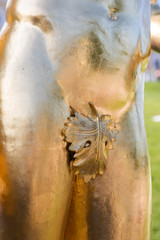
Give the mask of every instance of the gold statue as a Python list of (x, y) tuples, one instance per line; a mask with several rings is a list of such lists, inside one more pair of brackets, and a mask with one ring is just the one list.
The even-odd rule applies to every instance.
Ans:
[(151, 41), (152, 49), (156, 51), (160, 52), (160, 2), (156, 1), (155, 3), (151, 5)]
[(146, 67), (150, 49), (150, 1), (126, 0), (32, 0), (11, 0), (7, 2), (6, 22), (1, 32), (0, 51), (1, 106), (0, 199), (0, 240), (7, 240), (133, 240), (149, 240), (150, 230), (150, 214), (151, 196), (150, 169), (143, 116), (143, 89), (144, 81), (143, 72)]

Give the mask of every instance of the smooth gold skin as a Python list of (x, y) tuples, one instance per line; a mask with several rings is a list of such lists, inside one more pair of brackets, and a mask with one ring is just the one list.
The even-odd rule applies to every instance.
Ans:
[[(65, 225), (69, 206), (72, 184), (72, 175), (70, 171), (68, 160), (68, 154), (61, 132), (64, 122), (68, 116), (69, 111), (61, 95), (60, 90), (54, 79), (54, 64), (51, 59), (52, 53), (48, 56), (49, 50), (46, 39), (49, 38), (48, 42), (52, 45), (53, 36), (51, 31), (48, 35), (38, 27), (31, 22), (25, 22), (17, 20), (20, 12), (19, 6), (23, 1), (17, 1), (17, 3), (11, 1), (8, 7), (7, 14), (8, 24), (6, 23), (3, 29), (3, 34), (1, 40), (1, 67), (0, 71), (1, 83), (1, 131), (0, 186), (0, 240), (59, 240), (64, 238)], [(43, 14), (43, 9), (37, 6), (38, 16)], [(27, 10), (26, 3), (22, 9)], [(51, 3), (45, 1), (48, 7)], [(35, 12), (31, 10), (33, 17)], [(33, 5), (30, 1), (29, 5)]]
[(157, 0), (157, 3), (152, 4), (151, 7), (151, 41), (152, 49), (156, 51), (160, 52), (160, 5)]
[[(150, 16), (150, 0), (103, 0), (26, 0), (18, 0), (8, 2), (7, 21), (3, 28), (0, 45), (1, 113), (1, 157), (0, 182), (1, 186), (0, 195), (0, 240), (7, 240), (124, 240), (148, 240), (149, 236), (151, 191), (150, 186), (150, 170), (143, 117), (143, 70), (150, 51), (150, 34), (149, 30)], [(90, 116), (91, 112), (88, 104), (91, 100), (100, 114), (110, 114), (114, 120), (120, 124), (120, 131), (113, 149), (109, 156), (106, 170), (103, 175), (87, 183), (82, 179), (76, 178), (73, 186), (73, 176), (70, 166), (71, 157), (66, 149), (61, 132), (70, 114), (69, 105), (78, 111)]]

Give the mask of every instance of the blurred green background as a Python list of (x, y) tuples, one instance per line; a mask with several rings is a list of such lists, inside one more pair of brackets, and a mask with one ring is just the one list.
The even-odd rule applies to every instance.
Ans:
[(145, 116), (145, 123), (147, 136), (148, 140), (148, 144), (151, 162), (152, 180), (152, 214), (151, 235), (151, 240), (160, 240), (160, 122), (153, 122), (151, 118), (155, 115), (160, 115), (160, 81), (158, 82), (150, 82), (145, 84), (145, 100), (144, 104)]

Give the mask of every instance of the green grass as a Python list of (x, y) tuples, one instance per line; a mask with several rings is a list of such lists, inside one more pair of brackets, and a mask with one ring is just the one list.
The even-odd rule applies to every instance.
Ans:
[(160, 240), (160, 123), (156, 123), (152, 122), (152, 116), (156, 115), (160, 115), (160, 82), (155, 82), (157, 83), (146, 83), (145, 90), (145, 101), (144, 105), (145, 113), (145, 123), (147, 135), (149, 151), (150, 155), (151, 162), (152, 176), (152, 214), (151, 235), (151, 240)]

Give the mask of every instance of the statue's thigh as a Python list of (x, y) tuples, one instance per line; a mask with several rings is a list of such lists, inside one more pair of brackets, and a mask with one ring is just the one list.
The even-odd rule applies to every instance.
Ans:
[(29, 25), (16, 23), (6, 43), (5, 51), (1, 63), (1, 137), (0, 142), (1, 146), (0, 171), (0, 239), (3, 240), (54, 240), (59, 240), (63, 239), (64, 230), (71, 191), (72, 177), (70, 171), (65, 143), (61, 134), (62, 129), (68, 113), (62, 98), (59, 94), (59, 89), (54, 81), (54, 77), (52, 63), (49, 59), (43, 34)]
[(91, 180), (89, 183), (85, 183), (83, 179), (75, 179), (73, 196), (66, 230), (66, 240), (100, 240), (129, 240), (127, 239), (134, 240), (149, 239), (150, 217), (150, 176), (149, 163), (146, 155), (140, 155), (138, 160), (136, 156), (136, 149), (134, 153), (130, 139), (128, 143), (124, 141), (116, 145), (114, 151), (110, 153), (107, 169), (103, 176), (97, 176), (95, 180)]
[[(3, 119), (3, 130), (1, 136), (1, 156), (0, 160), (1, 164), (0, 177), (0, 182), (1, 186), (0, 193), (0, 239), (3, 240), (23, 240), (27, 239), (32, 240), (44, 240), (63, 239), (65, 225), (68, 208), (70, 202), (71, 186), (71, 182), (72, 178), (69, 170), (69, 166), (67, 160), (67, 155), (63, 141), (60, 132), (60, 127), (57, 125), (44, 113), (40, 114), (38, 120), (32, 122), (33, 118), (28, 121), (19, 121), (18, 118), (14, 119), (14, 112), (12, 118), (10, 115), (10, 121)], [(25, 111), (22, 108), (22, 115)]]
[[(11, 124), (3, 122), (3, 131), (1, 135), (1, 159), (0, 182), (1, 186), (0, 193), (0, 239), (3, 240), (23, 240), (27, 239), (32, 240), (44, 240), (63, 239), (65, 225), (68, 208), (70, 202), (71, 186), (71, 182), (72, 178), (69, 170), (69, 166), (67, 160), (67, 156), (64, 143), (60, 133), (60, 129), (58, 125), (54, 126), (54, 122), (46, 116), (39, 116), (39, 120), (34, 122), (18, 121), (18, 119), (14, 119), (14, 112), (12, 118), (10, 115)], [(22, 109), (22, 115), (25, 110)]]

